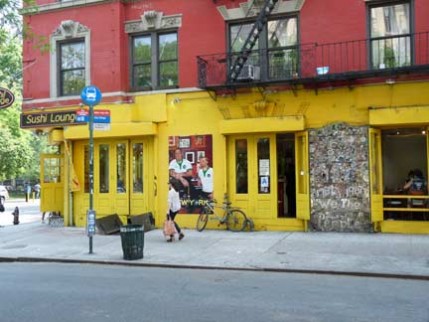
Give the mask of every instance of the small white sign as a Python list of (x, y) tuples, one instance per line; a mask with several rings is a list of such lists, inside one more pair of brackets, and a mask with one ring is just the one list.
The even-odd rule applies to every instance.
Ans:
[(260, 160), (259, 161), (259, 176), (269, 176), (270, 174), (270, 160), (268, 159), (262, 159)]
[(94, 130), (103, 131), (109, 131), (111, 128), (110, 123), (93, 123), (93, 128)]

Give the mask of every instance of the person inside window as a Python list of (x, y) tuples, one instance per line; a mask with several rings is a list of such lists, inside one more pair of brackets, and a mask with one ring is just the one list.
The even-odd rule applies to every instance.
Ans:
[[(408, 176), (403, 188), (405, 193), (411, 195), (425, 195), (427, 192), (427, 188), (426, 181), (421, 170), (419, 169), (414, 169), (409, 171)], [(426, 200), (422, 199), (409, 198), (408, 203), (409, 207), (418, 207), (418, 208), (426, 206)]]
[(422, 195), (426, 194), (427, 190), (426, 180), (425, 179), (421, 170), (419, 169), (414, 169), (409, 171), (407, 180), (406, 181), (403, 187), (403, 189), (407, 194)]

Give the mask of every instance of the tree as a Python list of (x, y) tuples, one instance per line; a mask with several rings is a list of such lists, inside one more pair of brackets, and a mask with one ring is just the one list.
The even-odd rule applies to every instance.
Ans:
[[(28, 179), (36, 179), (39, 175), (39, 154), (46, 146), (46, 139), (38, 136), (29, 131), (21, 130), (19, 122), (21, 109), (20, 105), (22, 101), (22, 42), (23, 26), (21, 17), (19, 11), (22, 2), (18, 0), (0, 0), (0, 87), (6, 87), (15, 95), (15, 103), (10, 107), (6, 109), (0, 110), (0, 180), (19, 177), (25, 174)], [(24, 4), (30, 5), (34, 4), (34, 0), (23, 0)]]

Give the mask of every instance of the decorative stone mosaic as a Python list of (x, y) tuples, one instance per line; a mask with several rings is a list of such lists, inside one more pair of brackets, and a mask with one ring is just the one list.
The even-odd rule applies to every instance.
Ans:
[(369, 174), (368, 165), (369, 161), (368, 146), (368, 126), (357, 127), (342, 123), (335, 123), (319, 129), (309, 130), (310, 183), (311, 187), (311, 212), (310, 229), (317, 231), (344, 232), (372, 232), (372, 226), (370, 219)]

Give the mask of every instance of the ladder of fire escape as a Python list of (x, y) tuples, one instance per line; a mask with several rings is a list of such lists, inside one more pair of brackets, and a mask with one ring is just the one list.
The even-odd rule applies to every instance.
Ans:
[(244, 66), (254, 47), (259, 38), (259, 36), (267, 21), (269, 15), (273, 10), (276, 4), (280, 0), (265, 0), (265, 2), (261, 9), (253, 26), (247, 38), (246, 39), (238, 56), (233, 63), (229, 71), (228, 80), (231, 82), (237, 81), (236, 80)]

